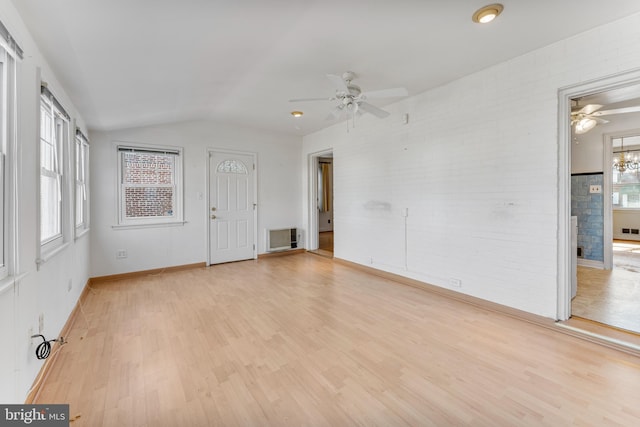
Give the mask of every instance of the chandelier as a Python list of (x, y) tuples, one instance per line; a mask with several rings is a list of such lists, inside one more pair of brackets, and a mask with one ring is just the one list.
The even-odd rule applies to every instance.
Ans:
[(640, 166), (640, 162), (638, 160), (638, 156), (636, 155), (632, 157), (631, 153), (629, 151), (625, 152), (624, 149), (624, 138), (620, 138), (621, 140), (621, 150), (613, 153), (619, 153), (618, 158), (614, 158), (613, 163), (613, 169), (621, 173), (622, 173), (628, 170), (638, 170)]

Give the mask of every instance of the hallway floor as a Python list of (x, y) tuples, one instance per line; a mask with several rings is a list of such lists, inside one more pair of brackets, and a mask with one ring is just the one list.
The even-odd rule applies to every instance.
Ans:
[(333, 231), (328, 231), (324, 232), (319, 232), (319, 245), (318, 249), (307, 251), (313, 254), (322, 256), (328, 258), (333, 258), (334, 247), (333, 238)]
[(632, 242), (615, 240), (613, 246), (613, 270), (607, 270), (578, 266), (578, 292), (572, 303), (572, 314), (584, 318), (622, 329), (640, 333), (640, 242)]

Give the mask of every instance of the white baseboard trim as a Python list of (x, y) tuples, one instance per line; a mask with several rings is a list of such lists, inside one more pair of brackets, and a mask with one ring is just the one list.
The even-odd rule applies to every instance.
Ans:
[(578, 258), (577, 261), (577, 265), (587, 267), (600, 269), (604, 269), (604, 263), (601, 261), (591, 260)]
[(634, 241), (640, 241), (640, 237), (638, 235), (622, 234), (614, 234), (613, 237), (613, 239), (617, 240)]

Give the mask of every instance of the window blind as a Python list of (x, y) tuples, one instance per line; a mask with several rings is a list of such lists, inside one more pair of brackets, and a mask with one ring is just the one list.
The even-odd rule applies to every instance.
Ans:
[(174, 155), (178, 155), (181, 153), (177, 150), (163, 149), (152, 149), (136, 148), (123, 146), (119, 146), (118, 149), (119, 152), (145, 153), (150, 154), (161, 154)]
[(69, 115), (64, 108), (59, 102), (46, 85), (41, 85), (41, 95), (50, 101), (55, 107), (62, 116), (68, 121), (71, 119)]
[(9, 48), (14, 51), (17, 56), (21, 59), (23, 59), (23, 51), (17, 43), (3, 23), (0, 20), (0, 35), (6, 42)]
[(87, 143), (88, 145), (89, 141), (87, 137), (86, 137), (82, 131), (78, 128), (76, 128), (76, 137), (77, 137), (83, 140), (83, 142)]

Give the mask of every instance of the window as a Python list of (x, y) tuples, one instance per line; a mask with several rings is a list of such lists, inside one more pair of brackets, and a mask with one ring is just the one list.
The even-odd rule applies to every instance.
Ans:
[(88, 181), (89, 173), (89, 144), (87, 139), (80, 130), (76, 130), (75, 147), (75, 220), (76, 236), (79, 236), (84, 231), (88, 229), (89, 221), (89, 195), (88, 197), (89, 189)]
[(119, 188), (119, 225), (143, 225), (177, 223), (182, 223), (182, 189), (181, 184), (182, 154), (181, 149), (173, 148), (169, 149), (154, 147), (132, 146), (118, 146)]
[(5, 254), (8, 253), (7, 247), (6, 228), (7, 209), (9, 204), (5, 195), (5, 186), (6, 176), (4, 163), (5, 161), (5, 157), (4, 153), (0, 153), (0, 204), (1, 202), (0, 211), (0, 236), (2, 239), (0, 246), (0, 279), (1, 279), (7, 276), (7, 263), (5, 258)]
[[(640, 144), (640, 136), (632, 136), (621, 138), (612, 138), (613, 145), (612, 192), (612, 204), (614, 209), (640, 209), (640, 171), (638, 168), (640, 160), (640, 150), (637, 149)], [(620, 158), (624, 159), (625, 167), (624, 171), (617, 170), (622, 162)]]
[(66, 196), (65, 174), (64, 170), (68, 141), (69, 117), (49, 91), (43, 86), (41, 99), (40, 148), (40, 241), (43, 252), (47, 252), (61, 245), (64, 241), (64, 212)]
[(15, 237), (15, 208), (17, 204), (16, 179), (16, 136), (15, 132), (16, 114), (16, 62), (14, 56), (5, 47), (0, 47), (0, 280), (5, 278), (15, 273), (16, 266), (11, 263), (16, 260), (11, 258), (13, 253), (17, 253), (17, 241)]

